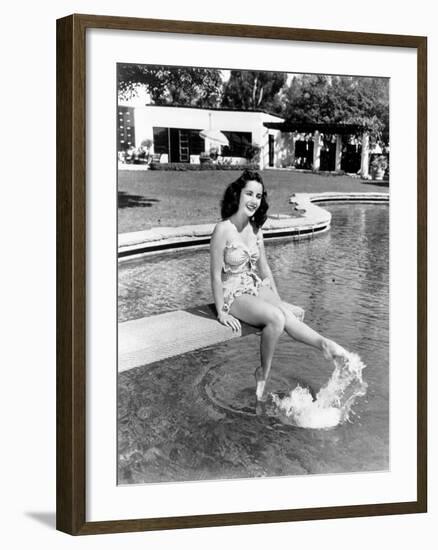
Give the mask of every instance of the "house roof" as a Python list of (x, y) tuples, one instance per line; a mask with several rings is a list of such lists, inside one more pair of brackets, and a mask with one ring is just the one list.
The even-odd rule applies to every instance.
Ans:
[(264, 114), (275, 117), (281, 120), (285, 120), (281, 116), (262, 109), (238, 109), (219, 107), (208, 107), (192, 106), (188, 105), (186, 106), (180, 105), (158, 104), (146, 104), (145, 107), (162, 107), (180, 109), (194, 109), (208, 111), (221, 111), (232, 112), (249, 113), (247, 112), (255, 113), (259, 113)]

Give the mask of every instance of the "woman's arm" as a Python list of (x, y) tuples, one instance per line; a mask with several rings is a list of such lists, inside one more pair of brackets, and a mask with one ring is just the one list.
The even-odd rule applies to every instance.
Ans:
[(259, 241), (259, 245), (260, 255), (259, 259), (257, 263), (257, 267), (260, 275), (262, 279), (268, 278), (270, 282), (271, 287), (274, 293), (279, 297), (278, 291), (270, 268), (267, 260), (265, 250), (262, 231), (260, 229), (257, 235)]
[(240, 322), (230, 314), (223, 311), (224, 300), (221, 275), (223, 263), (223, 255), (226, 242), (226, 230), (219, 222), (216, 226), (213, 232), (210, 244), (210, 271), (211, 283), (214, 301), (216, 307), (218, 320), (223, 324), (230, 327), (234, 330), (238, 330), (240, 327)]

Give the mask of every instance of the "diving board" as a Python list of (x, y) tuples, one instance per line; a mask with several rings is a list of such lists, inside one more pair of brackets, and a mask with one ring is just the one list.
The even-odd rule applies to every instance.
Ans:
[(185, 310), (174, 311), (119, 323), (118, 328), (118, 373), (137, 367), (142, 366), (239, 337), (258, 332), (258, 328), (242, 323), (239, 331), (233, 332), (231, 328), (220, 324), (216, 318), (214, 305), (207, 305)]

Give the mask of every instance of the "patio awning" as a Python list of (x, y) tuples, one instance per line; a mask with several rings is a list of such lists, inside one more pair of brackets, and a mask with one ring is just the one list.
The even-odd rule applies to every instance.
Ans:
[(318, 131), (321, 133), (336, 134), (347, 135), (365, 131), (369, 129), (366, 125), (341, 123), (323, 123), (303, 122), (288, 120), (284, 122), (265, 122), (264, 126), (270, 129), (279, 130), (285, 132), (313, 132)]

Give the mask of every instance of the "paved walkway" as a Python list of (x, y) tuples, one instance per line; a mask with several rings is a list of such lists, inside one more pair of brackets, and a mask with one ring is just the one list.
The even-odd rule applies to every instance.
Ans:
[[(312, 236), (316, 233), (328, 230), (331, 222), (331, 214), (326, 210), (316, 205), (317, 202), (344, 202), (348, 201), (361, 202), (380, 202), (389, 200), (389, 194), (385, 192), (361, 192), (298, 193), (288, 198), (288, 206), (289, 214), (281, 214), (270, 216), (263, 227), (265, 238), (271, 238), (287, 236), (298, 238)], [(215, 224), (209, 224), (184, 225), (177, 227), (157, 227), (147, 230), (126, 233), (119, 235), (118, 242), (119, 259), (133, 257), (131, 255), (196, 245), (208, 245)]]

